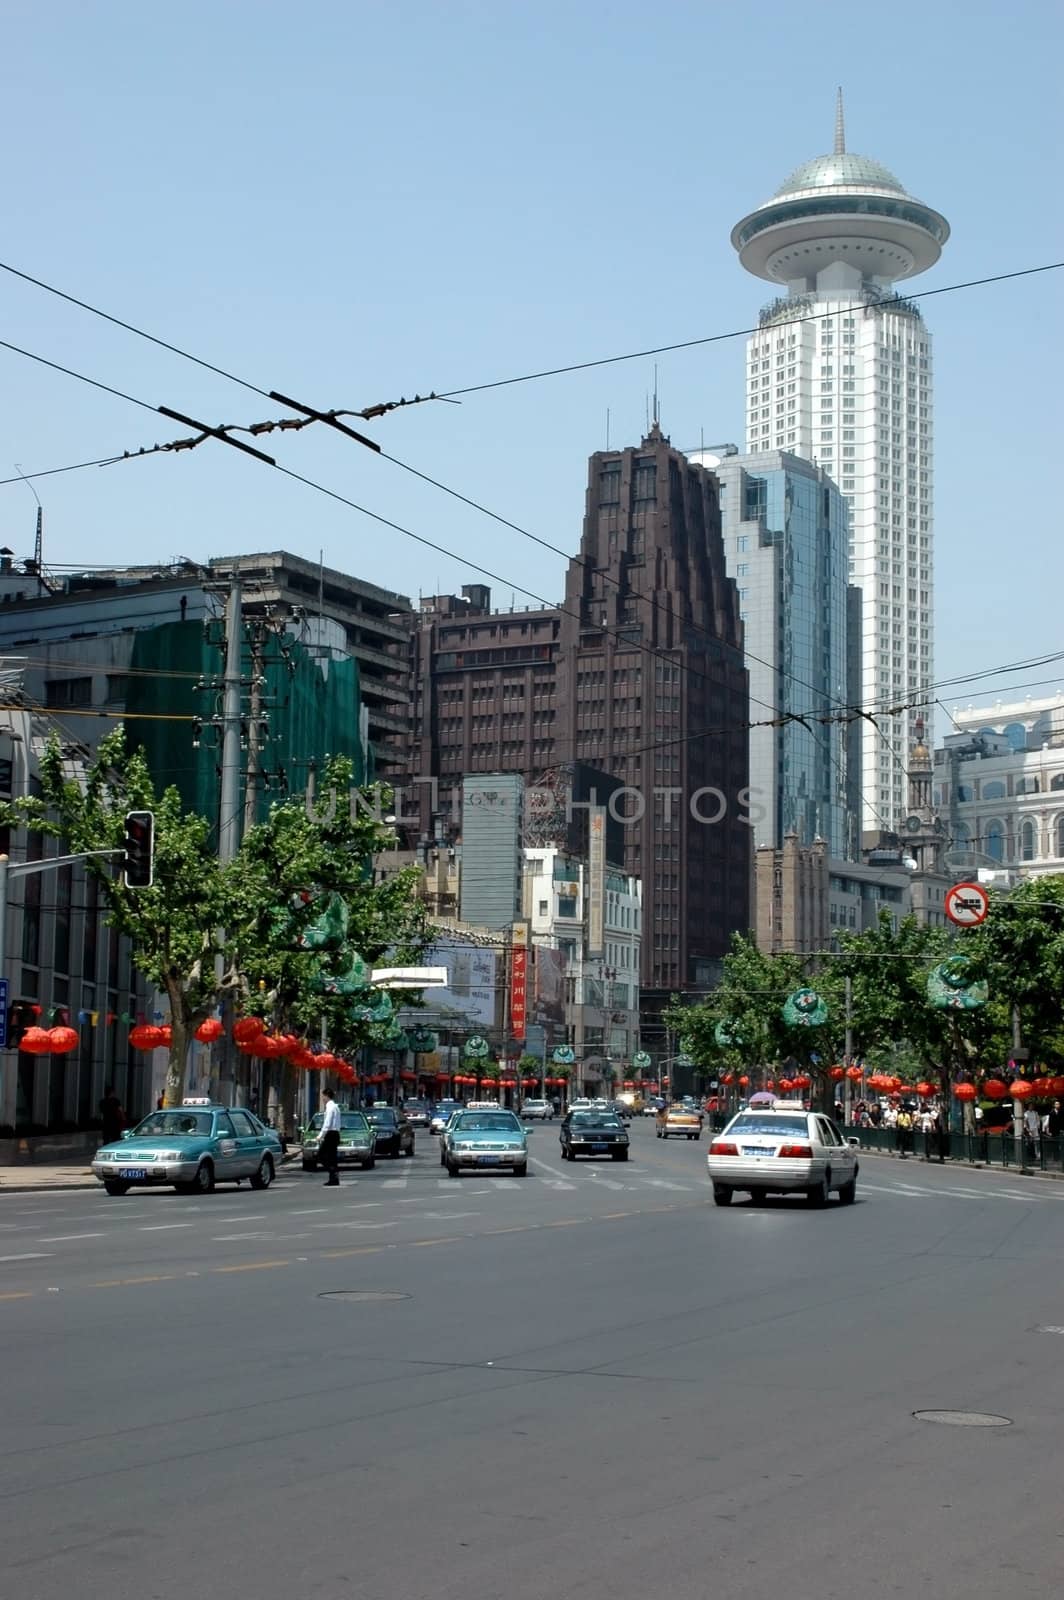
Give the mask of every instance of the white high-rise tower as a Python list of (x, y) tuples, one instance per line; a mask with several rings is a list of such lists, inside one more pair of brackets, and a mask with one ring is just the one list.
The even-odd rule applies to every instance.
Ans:
[[(897, 295), (893, 285), (934, 265), (950, 233), (945, 217), (908, 195), (897, 179), (879, 163), (847, 151), (839, 90), (833, 153), (805, 163), (786, 180), (774, 197), (741, 220), (730, 235), (744, 268), (785, 291), (763, 311), (747, 349), (747, 451), (785, 450), (816, 461), (837, 480), (851, 511), (851, 581), (863, 589), (862, 704), (870, 711), (915, 700), (933, 683), (932, 450), (932, 370), (930, 337), (918, 307)], [(862, 779), (865, 829), (894, 826), (906, 812), (908, 750), (915, 740), (918, 709), (864, 726)]]

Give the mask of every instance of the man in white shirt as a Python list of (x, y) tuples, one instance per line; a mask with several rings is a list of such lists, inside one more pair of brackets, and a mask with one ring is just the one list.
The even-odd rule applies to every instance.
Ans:
[(324, 1110), (322, 1133), (319, 1148), (319, 1157), (328, 1174), (326, 1186), (339, 1186), (338, 1165), (338, 1151), (340, 1139), (341, 1120), (340, 1109), (332, 1092), (326, 1088), (323, 1092)]

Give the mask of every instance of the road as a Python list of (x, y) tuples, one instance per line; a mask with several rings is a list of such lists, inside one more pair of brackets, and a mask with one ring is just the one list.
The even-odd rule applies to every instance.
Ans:
[[(614, 1600), (872, 1596), (1056, 1599), (1064, 1564), (1056, 1491), (1064, 1377), (1064, 1183), (865, 1157), (856, 1206), (810, 1211), (800, 1200), (714, 1209), (704, 1179), (705, 1143), (661, 1142), (638, 1123), (628, 1165), (560, 1162), (555, 1128), (534, 1129), (532, 1175), (447, 1178), (425, 1133), (413, 1161), (385, 1162), (333, 1189), (291, 1168), (268, 1193), (222, 1190), (207, 1198), (79, 1193), (0, 1196), (0, 1549), (6, 1592), (26, 1600), (61, 1600), (97, 1590), (116, 1600), (209, 1600), (234, 1594), (324, 1600), (355, 1593), (381, 1600)], [(1006, 1415), (1010, 1427), (953, 1427), (913, 1419), (924, 1408)]]

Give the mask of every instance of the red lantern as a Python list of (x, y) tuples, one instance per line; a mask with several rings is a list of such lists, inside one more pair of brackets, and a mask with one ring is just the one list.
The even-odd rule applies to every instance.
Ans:
[(1038, 1099), (1043, 1099), (1047, 1098), (1052, 1094), (1051, 1079), (1044, 1075), (1040, 1075), (1034, 1081), (1032, 1086), (1034, 1097)]
[(845, 1073), (846, 1077), (852, 1082), (860, 1082), (863, 1076), (863, 1069), (856, 1065), (852, 1065), (846, 1068)]
[(803, 1089), (810, 1087), (812, 1081), (810, 1075), (804, 1072), (802, 1072), (794, 1076), (793, 1083), (795, 1087)]
[[(316, 1065), (319, 1070), (324, 1071), (334, 1071), (337, 1065), (337, 1059), (334, 1054), (327, 1052), (321, 1052), (316, 1058)], [(383, 1082), (383, 1076), (378, 1080)], [(372, 1081), (379, 1081), (375, 1079)]]
[(53, 1027), (48, 1033), (50, 1049), (53, 1054), (66, 1054), (77, 1048), (79, 1041), (78, 1033), (74, 1028), (66, 1026)]
[(172, 1028), (170, 1024), (161, 1025), (159, 1029), (160, 1038), (159, 1043), (161, 1047), (169, 1048), (172, 1042)]
[(986, 1098), (995, 1101), (1004, 1100), (1008, 1095), (1008, 1087), (1003, 1081), (997, 1078), (988, 1078), (983, 1085), (983, 1092)]
[(829, 1076), (832, 1081), (839, 1082), (845, 1077), (845, 1068), (840, 1065), (834, 1065), (829, 1070)]
[(774, 1091), (776, 1087), (775, 1079), (770, 1078), (765, 1081), (765, 1091)]
[(738, 1080), (739, 1086), (744, 1089), (749, 1086), (750, 1080), (749, 1076), (746, 1074), (741, 1074)]
[(953, 1091), (954, 1096), (958, 1101), (965, 1102), (972, 1102), (976, 1100), (977, 1096), (977, 1091), (974, 1085), (969, 1082), (960, 1082), (955, 1085)]
[(725, 1085), (730, 1086), (734, 1081), (734, 1073), (729, 1072), (724, 1074), (722, 1080)]
[(233, 1033), (235, 1041), (239, 1044), (248, 1043), (266, 1031), (264, 1022), (259, 1017), (249, 1016), (240, 1019), (234, 1024)]
[(164, 1042), (162, 1029), (156, 1026), (147, 1024), (139, 1024), (132, 1029), (128, 1040), (134, 1049), (145, 1051), (151, 1051), (161, 1046)]
[(1055, 1097), (1064, 1096), (1064, 1076), (1054, 1076), (1049, 1079), (1051, 1094)]
[(1008, 1092), (1013, 1099), (1023, 1102), (1032, 1098), (1034, 1093), (1032, 1084), (1028, 1081), (1017, 1078), (1009, 1085)]
[(224, 1031), (221, 1021), (216, 1018), (207, 1018), (199, 1024), (195, 1031), (195, 1037), (199, 1042), (208, 1044), (221, 1037)]
[(937, 1092), (935, 1086), (925, 1081), (917, 1082), (916, 1089), (916, 1093), (920, 1098), (925, 1099), (933, 1097)]
[(49, 1036), (49, 1031), (37, 1026), (31, 1026), (25, 1030), (19, 1043), (19, 1049), (26, 1053), (34, 1055), (42, 1055), (49, 1052), (51, 1048)]

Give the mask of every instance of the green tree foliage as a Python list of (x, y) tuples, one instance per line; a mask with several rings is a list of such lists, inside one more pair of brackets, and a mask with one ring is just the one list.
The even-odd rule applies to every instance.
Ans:
[[(169, 998), (172, 1035), (166, 1093), (168, 1104), (181, 1101), (188, 1050), (194, 1029), (227, 996), (278, 1025), (320, 1033), (322, 1022), (333, 1048), (347, 1048), (385, 1036), (386, 1025), (360, 1019), (358, 1002), (380, 997), (342, 993), (328, 981), (351, 967), (356, 952), (368, 968), (387, 956), (389, 965), (413, 960), (423, 947), (424, 916), (410, 871), (375, 884), (372, 858), (393, 836), (362, 806), (348, 806), (351, 764), (342, 758), (329, 763), (324, 780), (346, 799), (323, 816), (312, 815), (298, 799), (273, 807), (266, 821), (249, 831), (235, 860), (223, 865), (212, 851), (208, 819), (184, 811), (176, 788), (157, 793), (142, 753), (128, 751), (122, 729), (102, 741), (96, 759), (83, 774), (73, 775), (56, 740), (41, 761), (41, 798), (25, 798), (0, 811), (0, 821), (61, 837), (71, 853), (82, 854), (105, 890), (111, 924), (130, 939), (135, 966)], [(117, 869), (128, 810), (151, 810), (155, 816), (154, 884), (151, 889), (127, 890)], [(330, 895), (342, 901), (341, 935), (323, 948), (307, 948), (301, 939)]]

